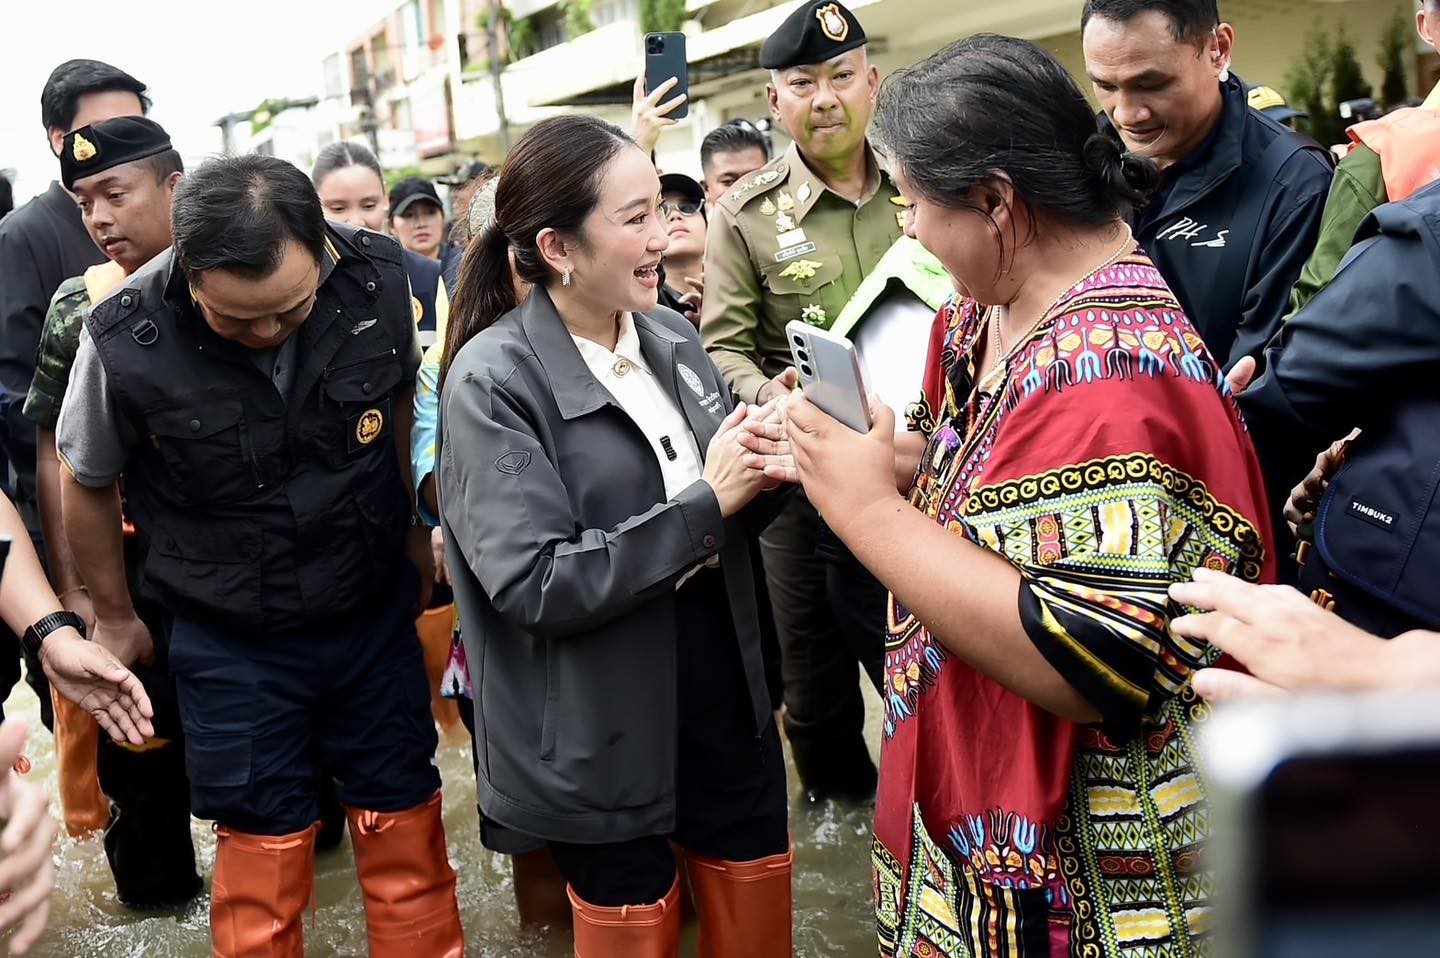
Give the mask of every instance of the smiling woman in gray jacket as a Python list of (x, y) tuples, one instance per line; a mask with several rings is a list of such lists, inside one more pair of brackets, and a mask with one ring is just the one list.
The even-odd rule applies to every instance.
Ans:
[[(479, 793), (489, 842), (515, 836), (546, 841), (569, 882), (578, 956), (660, 958), (678, 953), (679, 925), (676, 846), (688, 871), (701, 917), (702, 952), (717, 958), (790, 955), (790, 860), (783, 760), (764, 675), (750, 540), (773, 509), (736, 436), (742, 419), (773, 411), (735, 405), (686, 319), (657, 305), (658, 266), (668, 241), (658, 210), (660, 187), (653, 165), (619, 129), (592, 118), (567, 115), (539, 123), (511, 150), (497, 187), (495, 220), (467, 251), (452, 315), (441, 401), (442, 446), (437, 471), (444, 530), (476, 696)], [(513, 309), (509, 262), (534, 287), (524, 304)]]

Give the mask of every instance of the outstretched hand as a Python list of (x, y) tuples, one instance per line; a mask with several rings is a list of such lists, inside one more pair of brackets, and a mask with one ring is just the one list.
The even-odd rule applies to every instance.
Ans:
[(63, 628), (50, 634), (41, 647), (42, 666), (47, 677), (61, 695), (85, 709), (115, 742), (142, 745), (153, 735), (153, 706), (140, 680), (113, 655), (99, 644), (85, 640), (73, 629)]

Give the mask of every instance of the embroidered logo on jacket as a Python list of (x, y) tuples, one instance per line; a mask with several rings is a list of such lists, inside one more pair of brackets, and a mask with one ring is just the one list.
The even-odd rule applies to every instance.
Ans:
[(512, 451), (504, 454), (496, 459), (495, 466), (502, 473), (513, 476), (519, 476), (532, 462), (532, 453), (525, 451)]
[(704, 385), (696, 373), (683, 363), (679, 363), (677, 366), (679, 374), (681, 378), (697, 397), (703, 397), (705, 392)]

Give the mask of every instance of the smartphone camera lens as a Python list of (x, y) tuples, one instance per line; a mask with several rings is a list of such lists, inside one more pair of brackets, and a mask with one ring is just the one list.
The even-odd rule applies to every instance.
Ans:
[(808, 362), (809, 357), (807, 352), (803, 349), (796, 349), (796, 357), (802, 362)]
[(663, 48), (663, 41), (657, 37), (650, 37), (648, 40), (648, 52), (652, 54), (657, 54), (661, 52)]
[(802, 337), (796, 336), (791, 338), (795, 346), (800, 347), (804, 347), (805, 341)]
[(802, 361), (800, 368), (801, 373), (807, 377), (813, 376), (813, 371), (808, 364)]

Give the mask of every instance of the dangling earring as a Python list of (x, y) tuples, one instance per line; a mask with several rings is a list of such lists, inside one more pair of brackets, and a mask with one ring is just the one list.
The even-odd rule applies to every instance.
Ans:
[(570, 286), (572, 271), (568, 266), (563, 272), (562, 277), (562, 286), (566, 287)]
[(1230, 75), (1228, 65), (1221, 69), (1219, 76), (1219, 82), (1223, 83), (1228, 82)]

